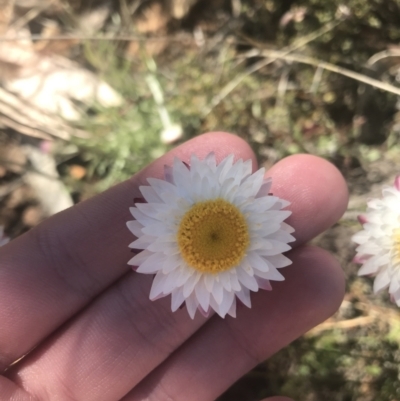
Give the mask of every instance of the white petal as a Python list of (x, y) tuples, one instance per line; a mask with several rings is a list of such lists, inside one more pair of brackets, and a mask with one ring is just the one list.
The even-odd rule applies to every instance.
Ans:
[(255, 276), (257, 276), (268, 280), (279, 281), (284, 281), (284, 277), (278, 270), (273, 267), (272, 266), (268, 272), (266, 272), (255, 270)]
[(210, 301), (210, 293), (206, 288), (203, 279), (201, 279), (197, 284), (195, 287), (195, 292), (198, 302), (205, 312), (209, 311)]
[(272, 179), (270, 178), (264, 178), (264, 179), (263, 183), (258, 192), (255, 198), (266, 197), (269, 195), (272, 184)]
[(182, 262), (181, 258), (179, 256), (175, 255), (169, 255), (171, 256), (166, 256), (163, 265), (162, 270), (164, 274), (167, 274), (179, 267)]
[(130, 211), (134, 218), (138, 221), (145, 227), (150, 224), (156, 223), (158, 221), (145, 215), (141, 212), (135, 207), (130, 207)]
[(150, 300), (154, 300), (163, 294), (164, 284), (164, 282), (166, 278), (167, 277), (161, 273), (163, 272), (158, 272), (154, 278), (150, 292), (150, 297), (149, 295)]
[(264, 257), (277, 268), (280, 268), (285, 267), (293, 263), (292, 262), (289, 258), (281, 254), (279, 254), (277, 255), (270, 256)]
[(225, 316), (228, 312), (229, 311), (234, 300), (234, 293), (230, 292), (224, 291), (223, 298), (221, 303), (219, 306), (219, 312), (220, 316), (224, 318)]
[(229, 315), (235, 318), (236, 318), (236, 297), (234, 297), (233, 300), (232, 304), (228, 312)]
[(192, 296), (190, 296), (190, 297), (186, 299), (186, 307), (190, 317), (193, 319), (194, 319), (198, 304), (197, 305), (196, 299)]
[(266, 259), (265, 259), (260, 256), (255, 252), (251, 252), (247, 255), (247, 259), (253, 268), (262, 271), (266, 272), (270, 270), (269, 264)]
[(146, 235), (143, 235), (131, 243), (129, 245), (130, 248), (137, 249), (147, 249), (150, 244), (156, 239), (155, 237)]
[(248, 275), (241, 267), (237, 268), (237, 276), (239, 280), (244, 286), (253, 291), (258, 291), (258, 287), (257, 282), (253, 276)]
[(220, 305), (222, 301), (223, 297), (224, 290), (222, 284), (220, 283), (216, 280), (214, 280), (213, 290), (212, 291), (212, 295), (217, 304)]
[(138, 273), (150, 274), (158, 272), (162, 267), (165, 257), (162, 253), (155, 253), (149, 257), (142, 263), (140, 265), (137, 270)]
[(147, 250), (145, 250), (141, 252), (132, 257), (129, 261), (128, 264), (134, 266), (138, 266), (143, 263), (154, 253)]
[(213, 275), (211, 274), (205, 274), (204, 277), (204, 281), (207, 291), (212, 292), (214, 283), (215, 280)]
[(235, 293), (238, 298), (243, 304), (249, 308), (251, 308), (251, 304), (250, 291), (246, 288), (242, 288), (241, 291), (239, 291)]
[(189, 297), (191, 295), (194, 290), (195, 286), (199, 280), (200, 276), (200, 273), (194, 273), (196, 274), (192, 274), (185, 283), (183, 289), (183, 294), (185, 298)]
[(183, 295), (183, 293), (181, 289), (177, 289), (173, 291), (171, 295), (171, 306), (172, 312), (174, 312), (181, 306), (185, 299)]
[(141, 230), (143, 226), (140, 222), (139, 222), (135, 220), (131, 221), (128, 221), (127, 224), (128, 229), (137, 237), (139, 237), (143, 234)]
[(387, 270), (385, 269), (378, 274), (375, 279), (374, 282), (373, 288), (375, 293), (387, 287), (389, 287), (388, 286), (390, 282), (390, 277)]

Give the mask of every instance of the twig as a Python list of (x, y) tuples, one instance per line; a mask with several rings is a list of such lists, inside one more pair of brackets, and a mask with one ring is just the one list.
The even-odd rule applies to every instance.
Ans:
[(267, 57), (272, 57), (276, 59), (282, 59), (323, 68), (324, 69), (347, 77), (358, 81), (377, 88), (400, 96), (400, 88), (395, 86), (367, 76), (327, 62), (314, 58), (297, 54), (288, 54), (282, 51), (268, 50), (264, 50), (260, 52), (260, 54)]
[[(211, 100), (211, 104), (203, 112), (203, 117), (207, 116), (213, 109), (215, 107), (226, 97), (248, 76), (262, 68), (274, 62), (279, 58), (273, 56), (272, 57), (258, 62), (249, 67), (242, 73), (238, 75), (231, 81)], [(307, 44), (313, 41), (317, 38), (332, 30), (341, 23), (344, 19), (338, 19), (332, 21), (321, 28), (310, 34), (300, 38), (290, 45), (284, 48), (281, 52), (286, 55), (305, 46)]]

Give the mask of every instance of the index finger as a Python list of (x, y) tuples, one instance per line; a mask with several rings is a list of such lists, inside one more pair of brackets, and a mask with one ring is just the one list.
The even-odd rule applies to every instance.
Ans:
[(235, 154), (235, 159), (253, 159), (253, 168), (257, 168), (255, 158), (248, 144), (238, 137), (225, 133), (210, 133), (191, 140), (171, 151), (128, 180), (103, 193), (54, 216), (0, 250), (0, 370), (4, 369), (11, 363), (26, 353), (131, 268), (126, 264), (131, 256), (128, 246), (131, 238), (126, 226), (126, 221), (130, 220), (129, 207), (133, 205), (133, 199), (141, 196), (138, 186), (147, 184), (146, 177), (161, 177), (165, 164), (171, 164), (175, 156), (187, 162), (193, 152), (201, 158), (213, 151), (219, 161), (231, 153)]

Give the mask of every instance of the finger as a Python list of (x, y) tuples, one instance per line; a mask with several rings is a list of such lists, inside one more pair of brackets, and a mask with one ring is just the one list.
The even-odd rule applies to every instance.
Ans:
[(295, 245), (305, 243), (334, 224), (343, 214), (347, 208), (348, 198), (347, 184), (339, 171), (330, 163), (316, 156), (303, 154), (288, 157), (275, 164), (267, 173), (273, 177), (272, 190), (273, 194), (292, 202), (289, 208), (294, 213), (285, 221), (290, 225), (296, 228), (294, 235), (297, 241)]
[[(71, 324), (71, 328), (66, 329), (49, 343), (40, 348), (20, 366), (20, 371), (17, 371), (18, 377), (23, 377), (25, 385), (39, 391), (37, 386), (45, 382), (49, 392), (63, 391), (66, 387), (78, 399), (96, 399), (100, 394), (92, 394), (95, 390), (100, 392), (104, 400), (104, 388), (113, 390), (116, 394), (122, 394), (130, 386), (134, 386), (137, 381), (164, 359), (197, 328), (196, 324), (181, 327), (182, 321), (176, 322), (173, 331), (168, 330), (170, 320), (169, 299), (152, 303), (148, 301), (148, 293), (151, 279), (133, 275), (126, 283), (123, 279), (116, 289), (108, 292), (75, 320)], [(73, 379), (73, 374), (65, 375), (72, 367), (85, 379), (85, 383)], [(125, 305), (127, 299), (134, 299), (130, 307), (124, 307), (121, 313), (116, 313), (120, 305)], [(134, 361), (135, 368), (127, 369), (121, 359), (122, 354), (125, 361)], [(309, 205), (306, 203), (297, 209), (297, 213), (307, 212)], [(320, 159), (316, 159), (321, 161), (320, 168), (330, 170), (331, 165)], [(158, 345), (166, 343), (167, 349), (155, 348), (157, 352), (154, 354), (154, 344)], [(68, 387), (64, 381), (61, 384), (57, 377), (68, 377)], [(337, 212), (326, 208), (324, 212), (328, 215)], [(90, 382), (90, 394), (83, 393), (89, 389), (84, 384)], [(152, 324), (153, 316), (157, 317), (157, 322)], [(302, 227), (296, 227), (301, 236)], [(321, 219), (320, 224), (325, 227), (325, 221)], [(48, 375), (50, 370), (54, 370), (54, 375)], [(184, 319), (189, 319), (183, 310)], [(163, 310), (162, 301), (167, 305)], [(149, 285), (144, 286), (145, 279)], [(57, 371), (52, 367), (58, 365)], [(137, 356), (139, 349), (141, 358)], [(81, 344), (80, 348), (75, 344)], [(134, 307), (139, 304), (140, 308)], [(304, 180), (307, 186), (308, 181)]]
[(266, 398), (262, 400), (260, 401), (293, 401), (293, 399), (286, 397), (279, 396), (275, 396), (273, 397)]
[(237, 158), (250, 159), (257, 165), (253, 153), (246, 142), (236, 136), (224, 133), (213, 133), (200, 136), (174, 149), (129, 180), (122, 183), (99, 195), (52, 217), (36, 228), (0, 249), (0, 371), (26, 353), (40, 341), (84, 306), (94, 297), (129, 270), (127, 263), (131, 256), (127, 245), (132, 241), (131, 235), (126, 228), (126, 221), (130, 220), (129, 207), (133, 205), (133, 198), (140, 196), (139, 185), (147, 184), (146, 177), (162, 177), (164, 165), (172, 163), (174, 157), (178, 157), (184, 161), (189, 161), (191, 153), (195, 153), (202, 159), (210, 152), (214, 150), (219, 161), (232, 152)]
[(294, 261), (293, 267), (287, 271), (287, 278), (284, 282), (276, 283), (272, 292), (263, 291), (255, 295), (253, 308), (240, 310), (238, 319), (228, 318), (224, 320), (214, 317), (194, 336), (190, 339), (173, 355), (126, 396), (123, 401), (163, 400), (168, 399), (176, 401), (212, 401), (249, 370), (334, 313), (339, 306), (344, 294), (344, 280), (342, 271), (336, 260), (325, 251), (312, 247), (301, 247), (291, 252), (290, 256)]

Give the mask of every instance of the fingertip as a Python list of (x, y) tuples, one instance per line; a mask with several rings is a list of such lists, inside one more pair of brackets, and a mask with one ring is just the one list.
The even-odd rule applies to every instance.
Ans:
[(214, 152), (218, 163), (230, 154), (234, 154), (236, 160), (240, 159), (247, 160), (252, 159), (253, 170), (257, 170), (257, 162), (255, 154), (247, 142), (238, 136), (230, 133), (217, 131), (207, 133), (197, 136), (178, 146), (159, 158), (143, 170), (134, 176), (133, 179), (136, 184), (138, 179), (141, 184), (146, 185), (145, 177), (162, 177), (163, 173), (164, 165), (171, 165), (175, 157), (189, 164), (191, 155), (195, 154), (201, 159), (205, 158), (210, 152)]
[(303, 309), (310, 311), (315, 319), (315, 324), (322, 322), (335, 313), (341, 305), (345, 292), (345, 279), (343, 270), (336, 258), (327, 251), (318, 247), (307, 245), (298, 248), (289, 253), (288, 257), (294, 260), (295, 265), (292, 269), (288, 269), (285, 275), (287, 284), (290, 288), (285, 291), (291, 292), (290, 287), (296, 288), (304, 303), (309, 306)]
[(267, 174), (273, 178), (272, 192), (276, 195), (291, 202), (290, 208), (294, 214), (286, 221), (296, 229), (296, 244), (301, 244), (311, 239), (331, 226), (341, 217), (347, 208), (348, 198), (348, 189), (344, 178), (338, 169), (331, 163), (319, 157), (305, 154), (300, 154), (287, 157), (279, 162), (270, 169)]

